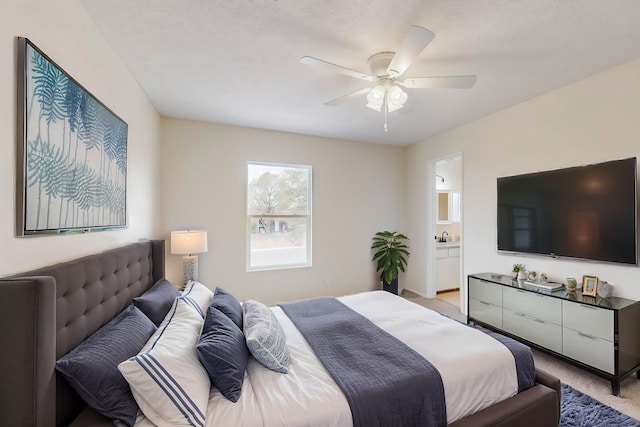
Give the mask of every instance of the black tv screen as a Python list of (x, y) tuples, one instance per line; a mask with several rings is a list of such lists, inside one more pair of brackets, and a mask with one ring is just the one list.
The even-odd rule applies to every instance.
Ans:
[(497, 178), (497, 239), (498, 251), (526, 253), (637, 265), (637, 220), (636, 157), (589, 165), (515, 176)]

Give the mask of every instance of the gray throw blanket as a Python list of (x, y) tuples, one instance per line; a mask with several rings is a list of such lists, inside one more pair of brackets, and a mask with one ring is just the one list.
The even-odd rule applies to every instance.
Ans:
[(518, 383), (518, 393), (523, 391), (535, 385), (535, 367), (532, 353), (529, 347), (512, 339), (491, 331), (487, 331), (487, 334), (503, 344), (512, 354), (515, 360)]
[(372, 427), (377, 426), (446, 426), (447, 420), (443, 384), (439, 373), (433, 365), (412, 349), (339, 301), (332, 298), (322, 298), (279, 305), (297, 327), (344, 394), (351, 408), (354, 426)]

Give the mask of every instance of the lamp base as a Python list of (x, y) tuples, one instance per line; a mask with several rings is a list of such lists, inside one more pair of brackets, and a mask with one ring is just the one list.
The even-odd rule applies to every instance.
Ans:
[(198, 281), (198, 255), (191, 255), (189, 256), (183, 256), (183, 285), (185, 287), (189, 280)]

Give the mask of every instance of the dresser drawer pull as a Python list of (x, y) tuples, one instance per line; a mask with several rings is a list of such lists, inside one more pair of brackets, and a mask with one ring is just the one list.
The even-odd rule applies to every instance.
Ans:
[(522, 313), (514, 312), (515, 315), (531, 320), (541, 323), (545, 323), (544, 321), (536, 318), (532, 316), (527, 315)]
[(588, 305), (583, 304), (579, 304), (580, 307), (587, 308), (593, 310), (598, 310), (598, 308)]
[(480, 300), (479, 301), (479, 302), (485, 305), (491, 305), (490, 303)]
[(593, 340), (597, 340), (597, 338), (593, 336), (579, 332), (578, 333), (579, 335), (584, 337), (589, 338)]

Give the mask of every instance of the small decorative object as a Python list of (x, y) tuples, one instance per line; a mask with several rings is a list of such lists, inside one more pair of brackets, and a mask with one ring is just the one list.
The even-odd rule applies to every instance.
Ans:
[(383, 283), (383, 289), (396, 294), (398, 293), (398, 276), (400, 271), (404, 272), (407, 264), (406, 258), (409, 256), (408, 246), (405, 242), (409, 237), (397, 232), (383, 231), (375, 234), (372, 240), (371, 249), (373, 253), (373, 259), (377, 264), (377, 269), (380, 273), (380, 278)]
[(518, 273), (525, 268), (523, 264), (513, 264), (512, 273), (512, 279), (517, 279)]
[(576, 290), (577, 286), (577, 282), (575, 278), (569, 277), (565, 279), (565, 286), (567, 291), (569, 292), (573, 292)]
[(207, 231), (203, 230), (188, 230), (184, 231), (171, 231), (171, 254), (183, 254), (183, 286), (187, 284), (189, 280), (198, 280), (198, 256), (194, 254), (207, 252), (208, 248), (207, 241)]
[(582, 295), (587, 296), (596, 296), (598, 284), (598, 278), (595, 276), (588, 276), (584, 275), (583, 278)]
[(528, 272), (522, 268), (521, 268), (518, 273), (517, 276), (517, 280), (526, 280), (528, 276)]
[(546, 273), (542, 273), (539, 275), (538, 282), (541, 284), (546, 284), (548, 281), (548, 277)]
[(529, 271), (528, 274), (528, 280), (531, 281), (536, 281), (537, 279), (537, 272), (535, 271)]
[(613, 292), (614, 286), (605, 281), (600, 281), (597, 286), (597, 294), (602, 298), (608, 298), (612, 296)]

